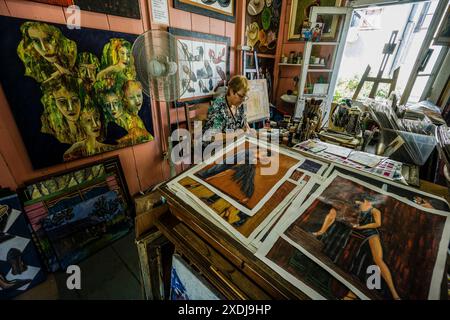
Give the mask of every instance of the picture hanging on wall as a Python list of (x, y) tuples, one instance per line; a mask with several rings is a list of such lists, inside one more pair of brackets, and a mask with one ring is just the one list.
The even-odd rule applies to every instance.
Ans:
[[(292, 0), (289, 24), (289, 31), (288, 40), (304, 40), (308, 41), (312, 39), (305, 39), (302, 35), (302, 30), (310, 30), (309, 17), (312, 7), (317, 6), (324, 6), (331, 7), (340, 5), (341, 0)], [(324, 40), (335, 39), (338, 21), (338, 17), (334, 17), (331, 15), (324, 15), (319, 17), (318, 15), (317, 22), (322, 23), (321, 39)]]
[(179, 60), (180, 67), (183, 71), (179, 80), (182, 87), (188, 87), (178, 101), (178, 104), (186, 102), (193, 103), (205, 102), (211, 100), (214, 91), (219, 87), (225, 85), (230, 75), (230, 38), (221, 36), (188, 31), (183, 29), (169, 28), (169, 32), (174, 35), (181, 44), (183, 52), (178, 54), (183, 57), (188, 57), (188, 61)]
[(141, 19), (139, 1), (137, 0), (104, 0), (100, 1), (84, 0), (33, 0), (31, 1), (54, 5), (67, 6), (75, 5), (79, 6), (81, 10), (83, 10), (113, 15), (137, 19)]
[(75, 264), (109, 244), (127, 234), (132, 228), (130, 197), (118, 156), (95, 163), (26, 183), (20, 193), (24, 206), (24, 210), (30, 223), (39, 251), (48, 271), (66, 270), (69, 265)]
[(235, 0), (174, 0), (173, 2), (174, 8), (195, 13), (230, 22), (235, 22)]
[(0, 81), (34, 169), (42, 168), (153, 140), (153, 126), (149, 99), (142, 92), (142, 85), (137, 79), (131, 47), (137, 36), (129, 34), (83, 28), (70, 30), (65, 26), (0, 16), (0, 27), (4, 31), (1, 40), (0, 66), (2, 70)]

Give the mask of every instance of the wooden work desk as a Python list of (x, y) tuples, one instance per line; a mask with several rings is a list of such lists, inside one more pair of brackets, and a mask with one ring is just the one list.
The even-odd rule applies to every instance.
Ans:
[[(287, 281), (258, 259), (244, 246), (220, 228), (211, 223), (195, 210), (178, 197), (164, 185), (159, 188), (159, 192), (167, 200), (168, 210), (159, 210), (152, 218), (152, 223), (175, 247), (175, 251), (186, 257), (202, 274), (206, 279), (228, 299), (249, 299), (253, 300), (266, 299), (310, 299), (304, 293)], [(424, 191), (449, 198), (447, 188), (423, 181), (420, 189)], [(443, 281), (443, 294), (447, 292), (446, 281)]]
[(210, 223), (193, 209), (186, 204), (165, 186), (161, 186), (159, 190), (166, 199), (168, 203), (170, 211), (163, 213), (155, 219), (154, 224), (175, 246), (175, 250), (187, 257), (216, 288), (228, 299), (250, 299), (254, 300), (267, 299), (308, 299), (308, 297), (259, 260), (244, 246), (218, 227)]

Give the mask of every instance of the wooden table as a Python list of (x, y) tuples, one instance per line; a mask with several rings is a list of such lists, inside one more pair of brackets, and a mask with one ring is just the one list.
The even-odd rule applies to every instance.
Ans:
[[(188, 259), (204, 277), (228, 299), (310, 299), (306, 295), (254, 256), (255, 255), (239, 242), (220, 228), (210, 222), (171, 191), (164, 185), (159, 188), (159, 192), (167, 199), (168, 210), (160, 210), (152, 217), (153, 225), (157, 227), (161, 233), (173, 243), (176, 251)], [(428, 182), (422, 182), (420, 190), (444, 196), (448, 199), (448, 189)], [(443, 294), (447, 292), (445, 280), (443, 282)]]
[(158, 189), (168, 202), (170, 211), (161, 214), (155, 220), (155, 225), (175, 246), (175, 250), (188, 258), (214, 286), (228, 299), (250, 299), (254, 300), (267, 299), (309, 299), (306, 295), (271, 269), (258, 259), (244, 246), (221, 229), (210, 223), (192, 208), (188, 206), (164, 185)]

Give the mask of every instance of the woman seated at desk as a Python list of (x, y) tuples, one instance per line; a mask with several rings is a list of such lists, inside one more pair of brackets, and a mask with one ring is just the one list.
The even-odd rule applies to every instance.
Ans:
[(224, 133), (228, 130), (234, 130), (241, 129), (245, 131), (249, 130), (250, 128), (247, 122), (244, 106), (244, 102), (248, 100), (247, 94), (249, 90), (249, 84), (247, 78), (243, 76), (235, 76), (230, 79), (226, 95), (217, 97), (209, 108), (206, 122), (203, 129), (203, 133), (210, 130), (212, 136), (220, 132)]

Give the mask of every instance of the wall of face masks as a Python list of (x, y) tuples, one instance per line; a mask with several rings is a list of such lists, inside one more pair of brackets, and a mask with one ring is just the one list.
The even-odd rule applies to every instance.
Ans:
[(2, 86), (34, 168), (41, 168), (153, 140), (153, 127), (149, 99), (142, 93), (142, 85), (137, 79), (131, 48), (136, 36), (128, 34), (83, 28), (78, 30), (69, 30), (66, 26), (6, 17), (0, 17), (0, 25), (5, 35), (0, 40), (2, 51), (0, 57), (1, 74), (0, 79)]

